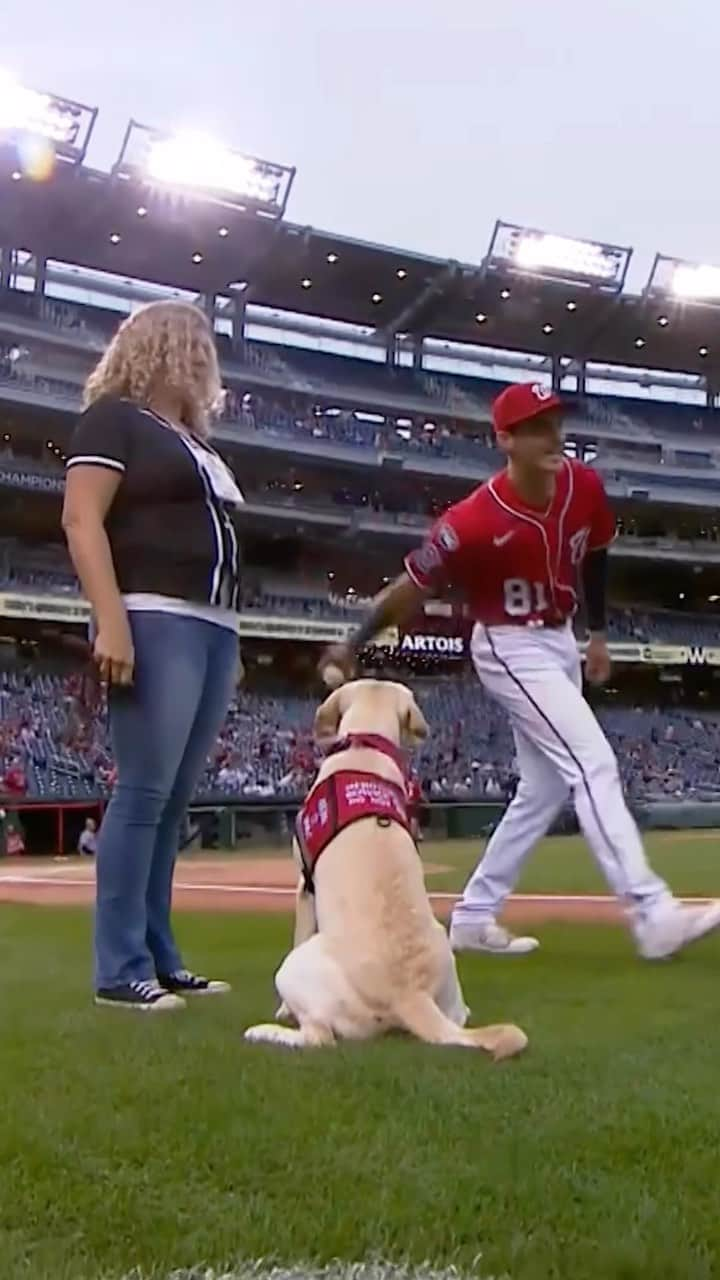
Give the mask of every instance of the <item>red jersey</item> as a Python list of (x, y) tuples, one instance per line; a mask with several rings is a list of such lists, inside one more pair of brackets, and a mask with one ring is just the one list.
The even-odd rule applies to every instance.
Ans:
[(582, 462), (566, 459), (557, 477), (553, 497), (543, 510), (524, 505), (516, 493), (506, 470), (499, 473), (460, 502), (451, 507), (434, 526), (424, 544), (406, 557), (405, 567), (409, 576), (421, 589), (439, 592), (451, 585), (462, 592), (474, 620), (490, 625), (557, 625), (574, 614), (578, 604), (579, 571), (587, 553), (609, 546), (615, 535), (615, 521), (599, 474)]
[(27, 785), (24, 770), (18, 766), (12, 766), (6, 773), (2, 781), (3, 789), (7, 792), (14, 795), (24, 795), (26, 791)]

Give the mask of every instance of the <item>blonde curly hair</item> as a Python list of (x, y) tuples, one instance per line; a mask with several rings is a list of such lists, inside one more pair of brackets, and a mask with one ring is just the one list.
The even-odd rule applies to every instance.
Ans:
[(182, 400), (182, 423), (197, 435), (208, 436), (211, 418), (222, 410), (224, 396), (212, 328), (204, 313), (194, 305), (178, 301), (149, 303), (124, 320), (87, 381), (84, 390), (84, 406), (88, 407), (103, 396), (117, 396), (145, 405), (160, 391), (171, 392)]

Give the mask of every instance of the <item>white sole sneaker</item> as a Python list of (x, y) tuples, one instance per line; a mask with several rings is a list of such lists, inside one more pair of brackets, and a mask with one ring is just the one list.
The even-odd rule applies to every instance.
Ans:
[(164, 975), (158, 973), (158, 981), (165, 990), (179, 997), (193, 997), (215, 996), (230, 993), (232, 989), (230, 983), (220, 980), (211, 980), (186, 970), (181, 970), (174, 974)]
[(530, 936), (515, 936), (506, 929), (492, 921), (483, 923), (457, 922), (452, 921), (450, 926), (449, 937), (451, 947), (454, 952), (473, 951), (496, 955), (524, 955), (535, 951), (540, 946), (538, 938)]
[(231, 984), (225, 981), (217, 980), (209, 980), (206, 987), (192, 989), (178, 988), (177, 991), (182, 991), (184, 995), (201, 997), (206, 996), (214, 996), (227, 994), (231, 992), (232, 988)]
[(720, 928), (720, 900), (707, 903), (689, 905), (674, 903), (665, 911), (635, 924), (633, 929), (639, 954), (642, 958), (650, 960), (665, 959)]
[(157, 982), (151, 981), (131, 983), (120, 987), (100, 989), (95, 993), (94, 1002), (99, 1007), (129, 1010), (142, 1013), (164, 1013), (177, 1011), (186, 1007), (184, 999), (161, 988)]

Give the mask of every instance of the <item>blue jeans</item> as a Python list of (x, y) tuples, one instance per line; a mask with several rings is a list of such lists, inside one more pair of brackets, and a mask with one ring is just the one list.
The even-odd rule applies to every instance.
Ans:
[(135, 650), (135, 673), (133, 687), (111, 689), (109, 700), (110, 733), (117, 770), (117, 782), (100, 829), (96, 862), (95, 989), (108, 988), (171, 973), (183, 966), (170, 923), (172, 884), (182, 820), (224, 721), (235, 687), (239, 641), (231, 629), (200, 620), (166, 613), (137, 612), (129, 615)]

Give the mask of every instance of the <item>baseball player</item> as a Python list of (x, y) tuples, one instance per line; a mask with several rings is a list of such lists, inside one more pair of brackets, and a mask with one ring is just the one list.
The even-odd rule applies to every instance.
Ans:
[(590, 634), (585, 663), (587, 679), (600, 684), (609, 677), (610, 661), (606, 638), (607, 548), (614, 538), (615, 524), (600, 477), (591, 467), (565, 457), (562, 445), (562, 400), (539, 383), (509, 386), (492, 404), (496, 444), (507, 460), (505, 468), (444, 514), (423, 544), (405, 558), (404, 573), (377, 597), (367, 618), (345, 645), (327, 649), (319, 666), (336, 665), (350, 675), (357, 653), (384, 627), (404, 622), (418, 610), (424, 597), (451, 586), (462, 593), (475, 621), (471, 643), (472, 664), (484, 688), (506, 710), (512, 726), (520, 774), (518, 789), (453, 913), (450, 935), (453, 948), (513, 955), (527, 953), (539, 945), (536, 938), (514, 937), (496, 921), (527, 857), (571, 794), (581, 829), (608, 884), (623, 905), (640, 955), (649, 959), (665, 957), (720, 926), (720, 901), (707, 905), (682, 905), (648, 864), (638, 830), (627, 807), (614, 754), (582, 692), (581, 664), (571, 622), (583, 593)]

